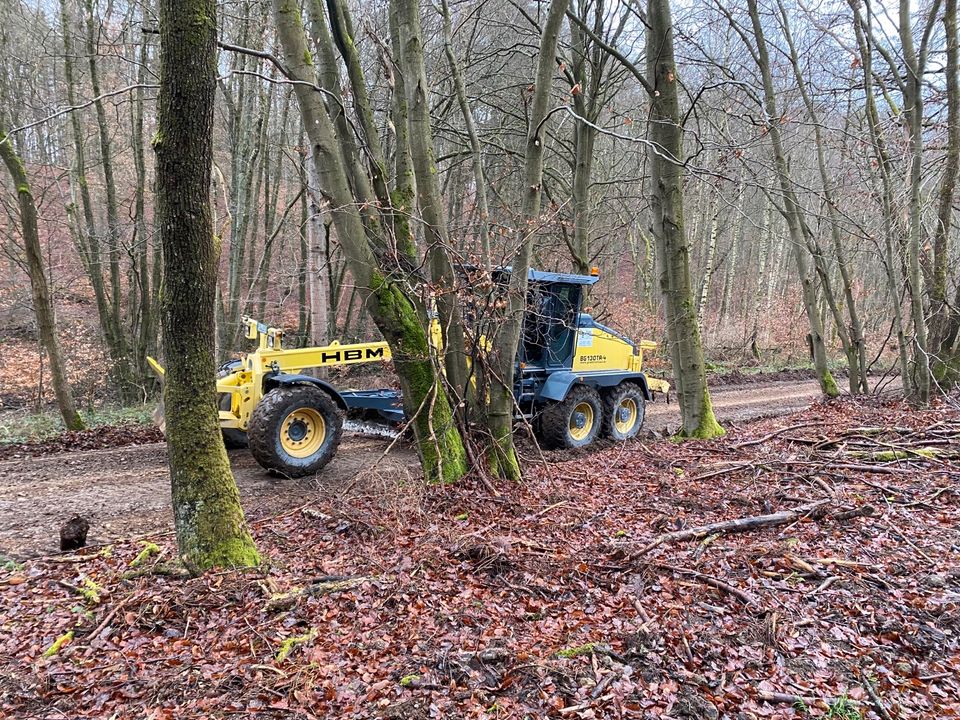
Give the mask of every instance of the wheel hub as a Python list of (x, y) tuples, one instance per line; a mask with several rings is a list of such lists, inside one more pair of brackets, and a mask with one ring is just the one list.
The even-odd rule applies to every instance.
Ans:
[(286, 417), (280, 432), (280, 440), (283, 450), (289, 455), (295, 458), (307, 458), (317, 452), (322, 446), (326, 437), (326, 425), (322, 416), (315, 408), (303, 407), (293, 411)]
[(291, 440), (295, 442), (300, 442), (305, 438), (308, 432), (306, 424), (301, 419), (296, 419), (290, 426), (288, 430), (288, 435)]
[(569, 417), (568, 430), (570, 436), (574, 441), (579, 442), (584, 441), (589, 438), (594, 430), (594, 408), (587, 402), (581, 402), (574, 407)]

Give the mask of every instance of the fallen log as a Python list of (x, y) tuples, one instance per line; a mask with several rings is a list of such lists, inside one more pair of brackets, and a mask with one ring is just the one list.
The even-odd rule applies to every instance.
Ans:
[(729, 534), (745, 532), (759, 528), (785, 525), (808, 516), (818, 516), (831, 501), (824, 499), (775, 513), (707, 524), (663, 534), (634, 554), (632, 558), (641, 556), (661, 545), (693, 539), (699, 539), (716, 534)]

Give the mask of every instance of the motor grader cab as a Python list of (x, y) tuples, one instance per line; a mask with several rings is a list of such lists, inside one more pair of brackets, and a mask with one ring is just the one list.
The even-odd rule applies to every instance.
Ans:
[[(587, 447), (600, 435), (623, 441), (635, 437), (643, 424), (645, 404), (657, 392), (669, 392), (669, 384), (649, 377), (641, 370), (644, 351), (657, 347), (651, 342), (635, 343), (582, 312), (585, 288), (597, 282), (598, 277), (531, 270), (522, 338), (518, 349), (514, 391), (521, 417), (531, 421), (542, 443), (551, 448)], [(287, 349), (283, 345), (283, 331), (244, 316), (247, 339), (257, 341), (257, 349), (220, 367), (217, 382), (222, 433), (228, 448), (247, 446), (259, 464), (273, 472), (295, 478), (316, 473), (333, 458), (341, 438), (345, 414), (352, 412), (373, 413), (392, 423), (404, 421), (403, 401), (398, 390), (343, 390), (309, 374), (312, 369), (391, 360), (391, 351), (386, 342), (363, 343)], [(510, 268), (495, 270), (494, 279), (502, 284), (509, 276)], [(163, 379), (163, 367), (149, 358), (153, 370)], [(432, 326), (431, 337), (439, 335)]]
[[(586, 447), (600, 435), (623, 441), (636, 436), (643, 424), (646, 402), (653, 399), (653, 392), (669, 393), (669, 384), (649, 377), (642, 371), (643, 351), (656, 349), (656, 343), (645, 341), (637, 343), (597, 321), (582, 309), (586, 290), (600, 279), (597, 275), (580, 275), (530, 270), (528, 278), (527, 305), (516, 367), (514, 393), (525, 416), (531, 420), (541, 443), (551, 448)], [(499, 273), (509, 274), (509, 268)]]

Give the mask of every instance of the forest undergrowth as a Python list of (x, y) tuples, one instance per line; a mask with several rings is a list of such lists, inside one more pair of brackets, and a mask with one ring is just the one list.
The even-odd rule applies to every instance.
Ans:
[(960, 716), (960, 412), (946, 404), (920, 412), (892, 402), (847, 400), (814, 406), (803, 413), (731, 428), (723, 440), (681, 443), (655, 437), (589, 452), (540, 454), (527, 445), (526, 481), (499, 485), (496, 498), (477, 480), (433, 488), (370, 472), (346, 483), (320, 475), (312, 503), (252, 525), (265, 565), (260, 570), (185, 577), (175, 568), (172, 537), (163, 535), (3, 566), (0, 572), (0, 717), (215, 717), (400, 718), (535, 717), (582, 718), (940, 718)]

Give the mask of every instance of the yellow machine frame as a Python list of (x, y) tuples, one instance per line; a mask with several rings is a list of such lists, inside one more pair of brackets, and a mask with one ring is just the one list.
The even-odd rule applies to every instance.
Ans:
[[(297, 374), (307, 369), (375, 362), (386, 362), (392, 359), (390, 348), (385, 341), (365, 343), (343, 344), (335, 341), (329, 345), (304, 348), (284, 349), (283, 344), (284, 331), (279, 328), (269, 327), (245, 315), (241, 320), (246, 329), (245, 338), (260, 342), (256, 351), (247, 354), (239, 361), (241, 365), (235, 372), (217, 382), (217, 392), (231, 395), (230, 410), (221, 409), (219, 414), (221, 427), (247, 430), (252, 412), (263, 395), (263, 379), (266, 374), (278, 372)], [(152, 358), (147, 359), (159, 377), (164, 378), (164, 369)]]

